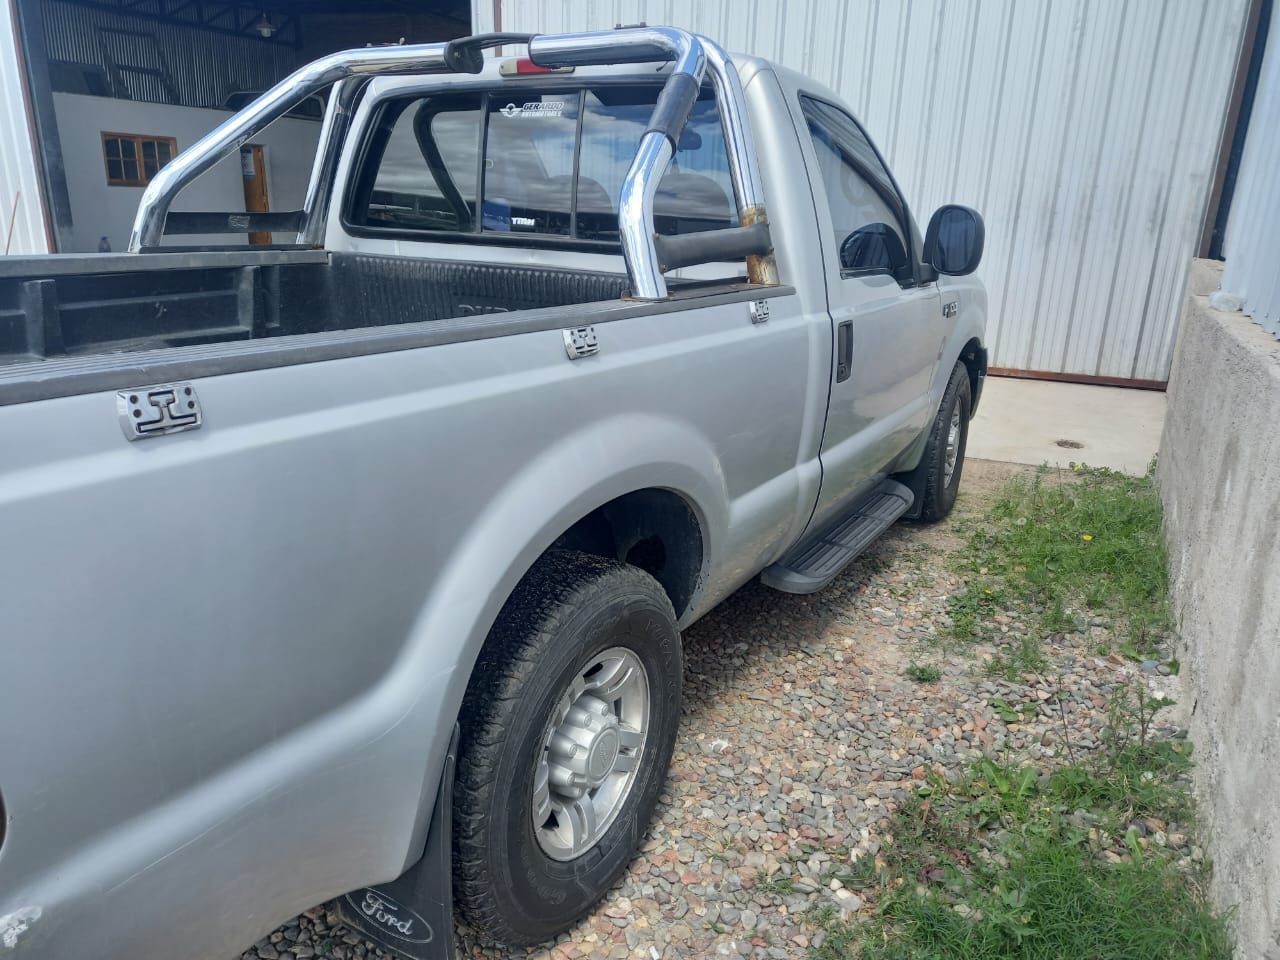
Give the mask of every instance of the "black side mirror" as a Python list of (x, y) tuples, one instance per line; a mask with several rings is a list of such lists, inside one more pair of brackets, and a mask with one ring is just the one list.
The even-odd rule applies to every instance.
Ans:
[(944, 205), (935, 212), (928, 226), (923, 247), (923, 259), (940, 274), (960, 276), (972, 273), (978, 266), (982, 257), (985, 239), (985, 228), (982, 216), (972, 209), (961, 205)]
[(682, 132), (680, 136), (678, 145), (676, 149), (679, 151), (694, 151), (702, 148), (703, 141), (701, 136), (696, 130), (686, 127)]
[(884, 223), (870, 223), (850, 233), (841, 244), (839, 253), (841, 269), (867, 273), (887, 273), (902, 281), (904, 272), (909, 273), (909, 265), (904, 245), (896, 230)]

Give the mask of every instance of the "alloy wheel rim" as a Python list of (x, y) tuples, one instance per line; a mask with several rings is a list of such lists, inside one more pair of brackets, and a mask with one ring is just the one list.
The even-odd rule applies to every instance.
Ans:
[(944, 469), (944, 486), (949, 486), (955, 471), (958, 459), (962, 425), (960, 407), (957, 403), (953, 408), (950, 419), (945, 450)]
[(535, 835), (544, 854), (560, 862), (576, 859), (591, 849), (610, 828), (627, 801), (641, 763), (650, 726), (650, 685), (644, 666), (630, 649), (615, 646), (596, 655), (579, 670), (557, 701), (541, 743), (534, 772), (532, 814)]

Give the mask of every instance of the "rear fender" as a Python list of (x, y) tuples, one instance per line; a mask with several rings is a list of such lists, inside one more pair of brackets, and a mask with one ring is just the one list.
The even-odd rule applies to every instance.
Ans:
[(403, 676), (429, 675), (440, 668), (438, 658), (447, 644), (454, 678), (422, 737), (431, 746), (424, 769), (417, 817), (406, 864), (421, 855), (449, 736), (458, 715), (469, 677), (482, 645), (505, 600), (538, 557), (581, 517), (624, 494), (651, 486), (670, 490), (685, 498), (698, 521), (704, 543), (702, 592), (718, 586), (708, 578), (709, 559), (721, 553), (728, 519), (728, 500), (718, 463), (704, 439), (685, 424), (638, 413), (594, 423), (562, 439), (520, 470), (472, 525), (432, 586), (394, 672)]

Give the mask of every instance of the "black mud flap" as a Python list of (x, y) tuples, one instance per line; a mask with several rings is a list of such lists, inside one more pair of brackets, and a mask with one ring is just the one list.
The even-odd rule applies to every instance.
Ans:
[(452, 904), (451, 839), (451, 805), (459, 732), (455, 724), (444, 766), (423, 857), (405, 873), (391, 882), (350, 892), (336, 901), (337, 911), (343, 922), (368, 939), (408, 960), (455, 960), (455, 949)]

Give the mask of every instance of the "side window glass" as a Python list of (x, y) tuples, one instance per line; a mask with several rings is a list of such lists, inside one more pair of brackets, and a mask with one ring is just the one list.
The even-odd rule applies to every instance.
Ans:
[(900, 203), (891, 180), (867, 139), (851, 120), (830, 106), (802, 97), (802, 107), (813, 143), (832, 221), (833, 241), (842, 272), (853, 274), (888, 273), (902, 283), (910, 282), (911, 271)]

